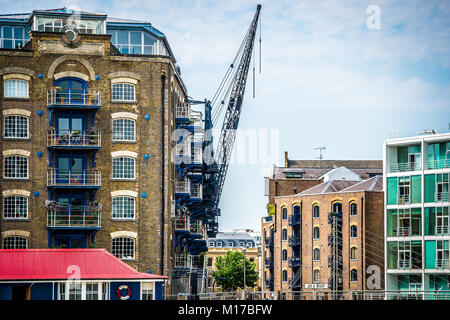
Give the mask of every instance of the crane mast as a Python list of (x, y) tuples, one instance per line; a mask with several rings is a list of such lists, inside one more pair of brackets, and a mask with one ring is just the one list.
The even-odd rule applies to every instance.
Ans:
[(219, 139), (217, 150), (215, 154), (215, 161), (218, 167), (217, 173), (215, 176), (216, 194), (214, 198), (214, 209), (217, 209), (220, 199), (229, 165), (240, 117), (242, 104), (245, 92), (248, 73), (251, 61), (255, 38), (261, 9), (261, 5), (258, 5), (255, 15), (244, 39), (244, 44), (241, 57), (232, 83), (231, 92), (222, 127)]

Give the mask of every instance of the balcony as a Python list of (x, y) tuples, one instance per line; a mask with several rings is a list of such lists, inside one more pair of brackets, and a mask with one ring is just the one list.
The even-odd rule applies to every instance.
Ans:
[(301, 244), (301, 240), (300, 237), (290, 236), (288, 240), (289, 247), (290, 246), (297, 246)]
[(411, 236), (411, 227), (398, 227), (397, 230), (397, 236), (402, 237), (407, 237)]
[(441, 159), (439, 160), (429, 160), (427, 163), (427, 169), (431, 170), (436, 169), (443, 169), (450, 168), (450, 159)]
[(299, 267), (301, 264), (301, 259), (297, 257), (292, 257), (288, 259), (288, 263), (289, 267), (293, 268), (295, 267)]
[(73, 89), (63, 89), (53, 88), (47, 92), (47, 106), (52, 107), (68, 107), (91, 108), (99, 108), (101, 105), (101, 92), (99, 91), (88, 89), (77, 90)]
[(300, 225), (301, 223), (301, 221), (300, 216), (294, 215), (290, 215), (288, 219), (289, 226), (293, 226)]
[(411, 260), (398, 260), (397, 263), (397, 269), (402, 269), (404, 270), (411, 269)]
[(438, 202), (448, 202), (449, 200), (449, 192), (436, 192), (435, 195), (435, 201)]
[(54, 204), (48, 207), (47, 218), (47, 227), (52, 228), (90, 228), (99, 229), (101, 226), (101, 205), (83, 206), (71, 206)]
[(449, 265), (449, 260), (447, 259), (436, 259), (435, 263), (436, 269), (448, 269), (450, 268)]
[(186, 179), (187, 180), (180, 181), (176, 181), (175, 184), (175, 192), (176, 194), (189, 195), (190, 193), (190, 180)]
[(265, 267), (268, 268), (272, 268), (273, 266), (273, 259), (271, 258), (265, 258)]
[(47, 147), (58, 148), (85, 149), (99, 149), (101, 146), (101, 135), (100, 131), (90, 130), (60, 130), (52, 129), (47, 131)]
[(76, 170), (54, 169), (49, 169), (47, 172), (47, 187), (75, 188), (101, 188), (101, 174), (100, 170), (94, 170), (90, 171), (86, 170)]
[(444, 226), (437, 226), (435, 227), (436, 233), (436, 235), (449, 235), (449, 226), (447, 225), (448, 226), (442, 225)]
[(388, 173), (392, 173), (405, 172), (421, 170), (421, 166), (420, 162), (408, 162), (406, 163), (397, 163), (389, 164), (387, 170), (388, 168)]
[(175, 255), (174, 264), (174, 268), (177, 269), (189, 269), (191, 265), (191, 260), (190, 255), (186, 254), (177, 254)]
[(411, 204), (411, 198), (410, 194), (404, 194), (402, 195), (398, 195), (397, 198), (397, 204), (400, 205), (406, 205)]
[(265, 240), (265, 244), (268, 248), (273, 247), (273, 238), (271, 237), (266, 237)]
[(190, 119), (190, 112), (191, 110), (189, 105), (185, 104), (179, 104), (181, 105), (177, 105), (175, 109), (175, 116), (176, 120), (184, 120), (189, 121)]
[(202, 200), (202, 184), (196, 183), (191, 183), (190, 188), (190, 198), (194, 200)]
[(176, 217), (175, 220), (175, 231), (183, 232), (187, 232), (190, 231), (190, 217), (188, 216), (183, 216), (181, 217)]

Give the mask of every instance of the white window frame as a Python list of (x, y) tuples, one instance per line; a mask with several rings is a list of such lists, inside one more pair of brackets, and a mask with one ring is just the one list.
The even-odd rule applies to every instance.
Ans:
[[(122, 237), (117, 237), (112, 239), (112, 241), (111, 248), (112, 248), (111, 252), (114, 252), (114, 243), (116, 239), (116, 241), (119, 239), (129, 239), (133, 240), (133, 255), (132, 257), (128, 256), (124, 257), (119, 257), (117, 256), (113, 253), (116, 257), (122, 260), (128, 261), (132, 261), (135, 260), (136, 252), (136, 238), (131, 237), (127, 236), (120, 236)], [(123, 247), (122, 249), (120, 250), (124, 251)], [(123, 244), (121, 245), (123, 246)]]
[[(13, 239), (13, 247), (7, 249), (28, 249), (28, 238), (23, 236), (7, 236), (2, 239), (2, 249), (6, 249), (5, 246), (5, 240), (9, 239)], [(17, 245), (17, 241), (18, 239), (23, 240), (25, 240), (25, 248), (18, 248)]]
[[(11, 155), (3, 158), (3, 178), (6, 179), (16, 179), (27, 180), (29, 177), (29, 158), (25, 156), (17, 155)], [(6, 160), (9, 158), (16, 158), (15, 165), (16, 167), (15, 172), (15, 176), (13, 177), (6, 177)], [(27, 163), (26, 170), (26, 176), (24, 177), (17, 177), (17, 162), (18, 158), (22, 158), (26, 159), (26, 165)]]
[[(152, 297), (153, 298), (149, 300), (155, 300), (155, 282), (141, 282), (140, 299), (141, 300), (143, 300), (144, 291), (149, 290), (149, 288), (144, 288), (147, 287), (151, 287)], [(148, 300), (147, 298), (146, 300)]]
[[(111, 101), (114, 102), (136, 102), (136, 85), (131, 83), (123, 82), (118, 82), (116, 83), (112, 83), (111, 88)], [(133, 88), (133, 99), (125, 99), (126, 96), (125, 91), (125, 87), (122, 90), (122, 92), (119, 98), (114, 98), (114, 87), (119, 86), (121, 85), (126, 86), (129, 86)]]
[[(78, 300), (96, 301), (94, 300), (86, 300), (87, 294), (87, 284), (98, 284), (98, 300), (109, 300), (109, 282), (89, 281), (80, 281), (74, 280), (76, 281), (72, 281), (60, 282), (58, 283), (58, 287), (57, 300), (69, 300), (70, 294), (70, 285), (81, 285), (81, 299)], [(106, 298), (105, 296), (106, 293)]]
[[(29, 117), (27, 117), (23, 115), (6, 115), (8, 116), (4, 116), (3, 127), (3, 137), (6, 139), (29, 139)], [(17, 131), (18, 125), (17, 127), (18, 117), (26, 119), (26, 136), (24, 137), (17, 137)], [(7, 128), (6, 121), (7, 123), (7, 118), (10, 118), (13, 117), (15, 118), (15, 129), (14, 136), (6, 136)]]
[[(10, 195), (12, 196), (7, 196), (3, 197), (3, 219), (8, 220), (27, 220), (29, 215), (29, 201), (28, 197), (20, 195)], [(23, 217), (6, 217), (5, 215), (7, 211), (6, 204), (6, 200), (10, 198), (14, 198), (14, 203), (13, 207), (16, 208), (18, 207), (18, 199), (16, 198), (22, 198), (26, 200), (26, 215)]]
[[(25, 80), (21, 79), (6, 79), (8, 80), (4, 80), (3, 89), (3, 97), (5, 98), (9, 98), (28, 99), (29, 97), (29, 82)], [(26, 85), (26, 95), (20, 96), (18, 95), (19, 91), (18, 83), (25, 83)], [(11, 82), (14, 82), (13, 91), (14, 91), (14, 95), (6, 95), (8, 91), (6, 88), (7, 88), (7, 84)]]
[[(136, 199), (135, 197), (127, 196), (116, 196), (112, 198), (112, 211), (111, 216), (112, 220), (132, 220), (136, 219)], [(122, 205), (119, 211), (120, 215), (121, 216), (114, 216), (115, 209), (114, 200), (118, 200), (119, 198), (128, 199), (126, 200), (132, 199), (133, 201), (133, 212), (132, 217), (125, 217), (124, 214), (125, 210), (124, 212), (125, 207), (124, 207), (122, 202), (121, 206)]]
[[(136, 159), (132, 157), (121, 156), (119, 157), (113, 157), (112, 162), (112, 179), (115, 180), (135, 180), (136, 178)], [(114, 166), (114, 161), (118, 159), (131, 159), (133, 162), (133, 177), (123, 177), (123, 176), (125, 172), (123, 169), (120, 172), (122, 176), (120, 177), (115, 177), (114, 174), (115, 173)]]
[(227, 244), (229, 248), (233, 248), (234, 246), (234, 242), (230, 240), (227, 242)]
[[(118, 118), (112, 120), (112, 141), (115, 142), (136, 142), (136, 121), (132, 119), (126, 118)], [(132, 123), (133, 123), (133, 138), (135, 139), (123, 139), (125, 138), (120, 139), (114, 137), (115, 134), (114, 129), (114, 123), (118, 121), (123, 121), (125, 125), (128, 121)], [(122, 125), (121, 128), (121, 132), (115, 133), (123, 137), (126, 135), (123, 133), (127, 133), (127, 130), (128, 126)]]

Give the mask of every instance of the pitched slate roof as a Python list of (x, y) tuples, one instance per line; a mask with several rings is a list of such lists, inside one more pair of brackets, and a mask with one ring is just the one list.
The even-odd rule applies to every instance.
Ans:
[(74, 269), (69, 268), (72, 266), (78, 267), (80, 271), (80, 279), (165, 279), (165, 276), (139, 272), (104, 249), (0, 249), (0, 281), (23, 280), (66, 280), (73, 275)]
[(383, 183), (381, 174), (376, 176), (371, 178), (355, 184), (349, 187), (342, 190), (343, 192), (346, 191), (383, 191)]
[(340, 180), (330, 180), (330, 181), (322, 183), (301, 192), (296, 195), (304, 195), (321, 194), (334, 192), (338, 192), (359, 182), (360, 181)]

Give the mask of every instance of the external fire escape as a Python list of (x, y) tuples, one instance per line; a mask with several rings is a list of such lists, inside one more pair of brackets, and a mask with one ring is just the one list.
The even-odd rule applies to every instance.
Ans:
[(289, 260), (289, 266), (292, 270), (292, 278), (289, 283), (290, 287), (293, 291), (297, 291), (301, 290), (301, 266), (302, 262), (300, 257), (302, 256), (301, 251), (301, 217), (300, 206), (294, 206), (294, 210), (293, 215), (290, 215), (288, 221), (290, 226), (292, 227), (293, 235), (289, 237), (288, 242), (289, 246), (291, 247), (292, 255)]
[(330, 233), (328, 237), (328, 245), (330, 248), (330, 254), (328, 258), (328, 266), (330, 269), (330, 276), (328, 282), (328, 284), (333, 296), (333, 299), (338, 299), (340, 294), (343, 289), (343, 261), (342, 250), (343, 246), (342, 237), (342, 212), (330, 212), (328, 218), (328, 222), (330, 226)]

